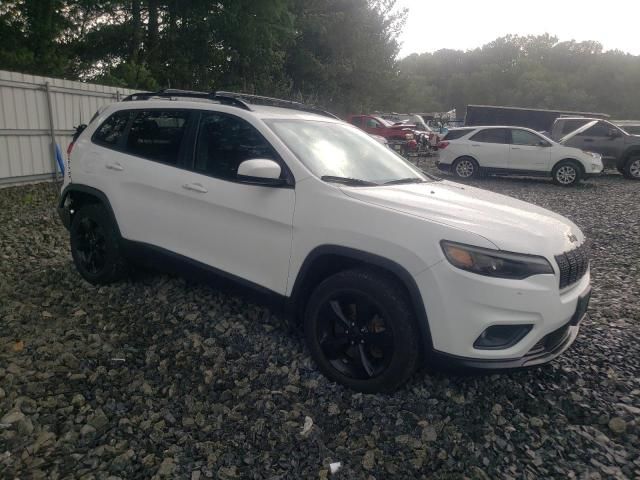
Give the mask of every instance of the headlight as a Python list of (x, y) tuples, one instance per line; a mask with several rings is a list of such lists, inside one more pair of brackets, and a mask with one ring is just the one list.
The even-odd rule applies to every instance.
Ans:
[(481, 275), (512, 279), (522, 279), (539, 274), (554, 274), (553, 269), (550, 264), (544, 257), (506, 252), (467, 245), (443, 240), (441, 246), (448, 261), (457, 268)]
[(405, 139), (408, 140), (412, 140), (414, 137), (414, 135), (409, 133), (405, 134)]
[(590, 156), (590, 157), (600, 159), (601, 157), (601, 155), (597, 153), (585, 150), (582, 150), (582, 152)]

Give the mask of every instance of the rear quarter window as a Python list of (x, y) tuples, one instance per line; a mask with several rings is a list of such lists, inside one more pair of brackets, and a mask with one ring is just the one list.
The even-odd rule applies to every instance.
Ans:
[(130, 111), (119, 111), (108, 117), (96, 130), (91, 139), (96, 143), (108, 146), (114, 146), (118, 144), (123, 136), (130, 117)]
[(442, 139), (447, 141), (454, 140), (461, 138), (469, 133), (475, 129), (458, 129), (454, 130), (449, 130)]

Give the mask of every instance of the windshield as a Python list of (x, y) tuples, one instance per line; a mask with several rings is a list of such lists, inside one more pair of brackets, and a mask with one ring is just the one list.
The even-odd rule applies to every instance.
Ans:
[(284, 120), (272, 120), (266, 122), (275, 133), (299, 159), (307, 167), (317, 176), (333, 182), (338, 178), (345, 180), (352, 180), (354, 185), (374, 184), (379, 185), (391, 182), (398, 183), (399, 181), (414, 182), (426, 181), (430, 179), (418, 169), (388, 148), (377, 142), (365, 133), (345, 123), (339, 123), (316, 121)]

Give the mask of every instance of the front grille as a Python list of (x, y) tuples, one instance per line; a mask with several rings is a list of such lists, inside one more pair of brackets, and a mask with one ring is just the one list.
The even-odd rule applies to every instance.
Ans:
[(560, 290), (575, 283), (585, 275), (589, 266), (589, 254), (587, 245), (584, 243), (575, 249), (566, 252), (560, 255), (556, 255), (555, 258), (559, 268), (560, 274), (560, 280), (559, 284)]

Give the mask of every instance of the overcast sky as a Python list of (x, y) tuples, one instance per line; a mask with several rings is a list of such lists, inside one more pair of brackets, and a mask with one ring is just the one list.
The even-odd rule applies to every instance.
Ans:
[(404, 31), (400, 38), (402, 42), (401, 57), (414, 53), (432, 52), (444, 48), (467, 50), (478, 47), (507, 34), (517, 34), (521, 35), (549, 33), (558, 37), (561, 41), (574, 39), (578, 41), (593, 40), (600, 42), (606, 50), (617, 49), (636, 55), (640, 55), (640, 24), (640, 0), (537, 0), (524, 2), (517, 0), (398, 0), (398, 4), (409, 9)]

